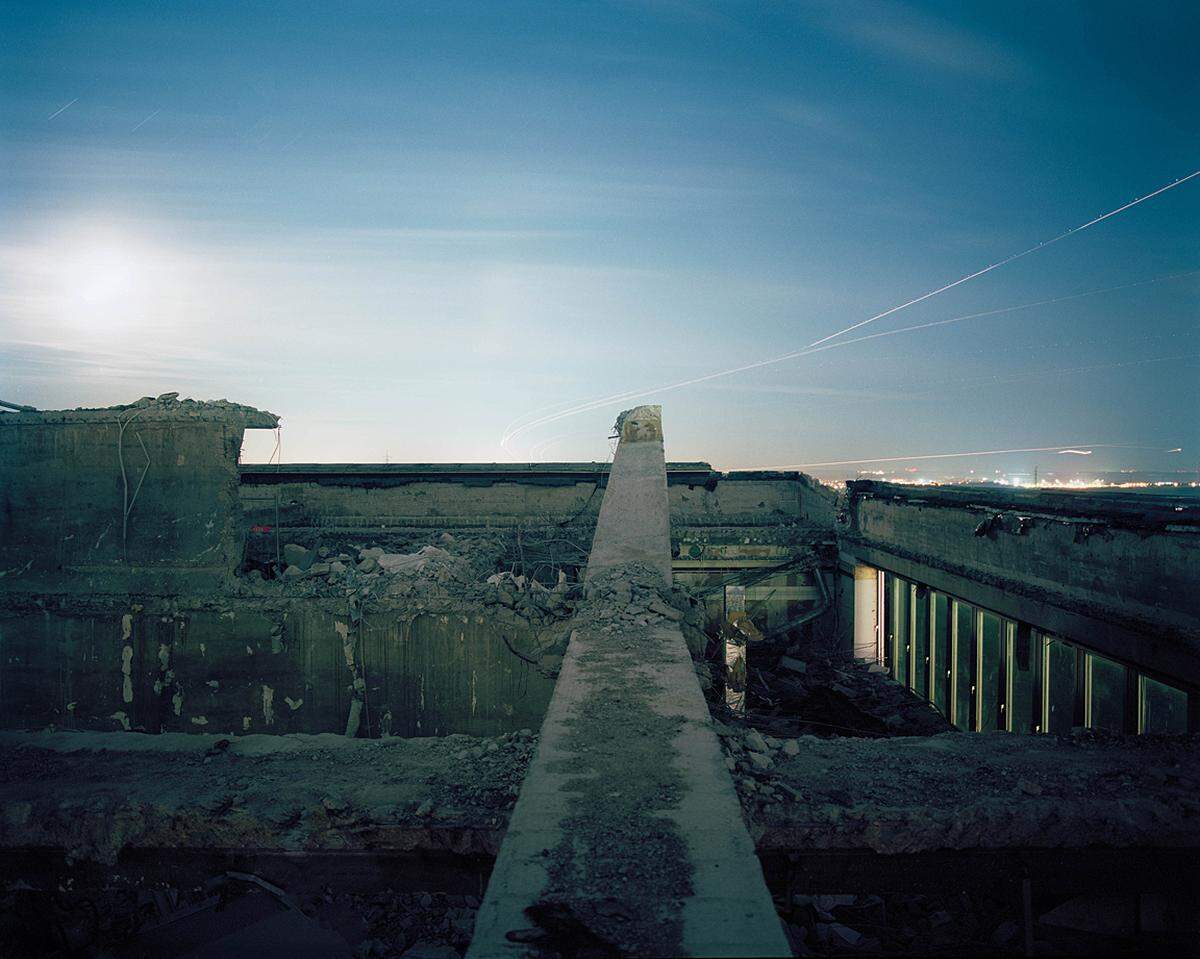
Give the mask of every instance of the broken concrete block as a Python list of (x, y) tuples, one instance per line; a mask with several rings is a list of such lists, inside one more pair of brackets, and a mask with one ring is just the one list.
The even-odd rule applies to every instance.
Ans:
[(769, 747), (762, 735), (757, 729), (749, 729), (744, 738), (746, 744), (752, 751), (765, 754), (769, 752)]
[(297, 567), (301, 570), (307, 570), (314, 561), (316, 554), (305, 547), (294, 543), (285, 544), (282, 551), (283, 559), (289, 567)]
[(761, 771), (765, 771), (771, 767), (772, 762), (768, 754), (761, 752), (751, 751), (748, 755), (748, 759), (753, 767)]
[(794, 739), (789, 739), (784, 741), (781, 747), (784, 754), (789, 757), (796, 757), (799, 753), (800, 749), (798, 741)]
[(378, 563), (373, 556), (365, 558), (358, 563), (356, 567), (357, 571), (364, 574), (374, 573), (379, 568)]
[(684, 614), (658, 597), (653, 597), (647, 606), (647, 609), (672, 621), (679, 621), (683, 619)]

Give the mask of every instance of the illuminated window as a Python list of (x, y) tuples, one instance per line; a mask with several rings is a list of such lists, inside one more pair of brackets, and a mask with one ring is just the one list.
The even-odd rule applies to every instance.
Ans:
[(1126, 711), (1127, 684), (1126, 667), (1090, 653), (1087, 660), (1088, 687), (1086, 702), (1086, 725), (1090, 728), (1102, 729), (1119, 733), (1124, 731)]
[(975, 611), (971, 606), (955, 601), (953, 605), (954, 611), (954, 725), (963, 730), (973, 730), (976, 657), (975, 626)]
[(1141, 689), (1141, 703), (1140, 732), (1174, 734), (1187, 732), (1187, 692), (1142, 675), (1140, 679)]
[(881, 589), (883, 602), (881, 612), (883, 628), (883, 663), (887, 668), (890, 675), (895, 675), (893, 666), (894, 658), (895, 633), (894, 629), (895, 617), (895, 578), (891, 573), (881, 573), (882, 581)]
[(981, 615), (980, 654), (977, 695), (979, 726), (979, 731), (989, 731), (1003, 728), (1003, 719), (1000, 708), (1000, 687), (1002, 652), (1006, 644), (1006, 639), (1003, 620), (993, 614), (984, 611)]
[(1076, 723), (1076, 711), (1078, 676), (1077, 651), (1075, 647), (1060, 640), (1046, 637), (1044, 660), (1045, 668), (1044, 695), (1047, 732), (1055, 734), (1068, 734)]
[(930, 698), (930, 682), (929, 673), (931, 661), (929, 612), (930, 592), (926, 587), (917, 586), (914, 592), (913, 670), (912, 685), (917, 694), (926, 699)]
[(894, 606), (895, 620), (894, 628), (895, 643), (893, 675), (896, 680), (905, 685), (909, 683), (909, 663), (911, 651), (911, 601), (912, 585), (907, 581), (898, 577), (895, 580), (895, 602)]
[(931, 610), (933, 635), (932, 650), (932, 700), (939, 710), (949, 718), (951, 693), (953, 674), (953, 636), (950, 618), (950, 600), (944, 593), (931, 593)]
[(1024, 624), (1016, 624), (1010, 634), (1010, 650), (1006, 669), (1007, 687), (1006, 703), (1007, 719), (1007, 728), (1014, 733), (1027, 733), (1040, 732), (1042, 721), (1038, 704), (1038, 693), (1042, 660), (1040, 653), (1040, 636)]

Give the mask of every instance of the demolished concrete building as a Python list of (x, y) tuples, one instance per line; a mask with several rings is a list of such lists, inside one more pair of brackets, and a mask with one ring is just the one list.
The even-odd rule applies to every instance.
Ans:
[(239, 465), (244, 430), (278, 428), (277, 416), (228, 402), (193, 402), (171, 394), (112, 409), (0, 413), (0, 851), (5, 879), (0, 934), (4, 955), (197, 955), (572, 956), (1150, 952), (1191, 949), (1200, 912), (1200, 507), (1169, 496), (1007, 491), (852, 482), (835, 491), (798, 472), (720, 473), (704, 463), (665, 463), (658, 407), (623, 413), (612, 464)]

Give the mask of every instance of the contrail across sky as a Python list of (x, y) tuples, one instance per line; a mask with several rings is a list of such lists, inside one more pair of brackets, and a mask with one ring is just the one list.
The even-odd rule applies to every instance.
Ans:
[(895, 456), (839, 461), (833, 461), (777, 466), (758, 466), (733, 469), (728, 472), (745, 472), (767, 470), (792, 470), (896, 462), (911, 462), (935, 459), (970, 457), (1033, 452), (1051, 452), (1061, 455), (1091, 455), (1096, 448), (1148, 450), (1163, 452), (1181, 452), (1180, 448), (1167, 449), (1159, 447), (1117, 444), (1057, 444), (1052, 446), (1036, 448), (1025, 448)]
[(803, 348), (755, 362), (652, 388), (627, 391), (589, 401), (538, 417), (523, 425), (509, 428), (501, 438), (500, 445), (507, 450), (512, 439), (529, 430), (563, 418), (597, 409), (611, 403), (622, 402), (693, 385), (784, 362), (804, 355), (847, 333), (896, 313), (1045, 248), (1170, 190), (1200, 175), (1200, 168), (1148, 193), (1026, 249), (1003, 258), (964, 276), (814, 341)]
[(78, 102), (79, 98), (78, 97), (73, 99), (47, 117), (47, 120), (52, 120), (64, 112), (73, 105)]

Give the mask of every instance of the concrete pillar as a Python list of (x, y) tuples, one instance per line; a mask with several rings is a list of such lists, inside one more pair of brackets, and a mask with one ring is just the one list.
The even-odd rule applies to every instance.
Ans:
[(572, 635), (542, 728), (537, 752), (529, 768), (478, 914), (468, 959), (514, 959), (536, 955), (713, 956), (791, 956), (791, 950), (775, 910), (674, 609), (661, 593), (671, 571), (665, 471), (658, 407), (640, 407), (621, 417), (621, 439), (605, 493), (587, 572), (587, 598), (576, 609)]
[(875, 662), (879, 656), (878, 633), (878, 571), (873, 567), (857, 563), (854, 570), (854, 638), (853, 655), (857, 659)]

